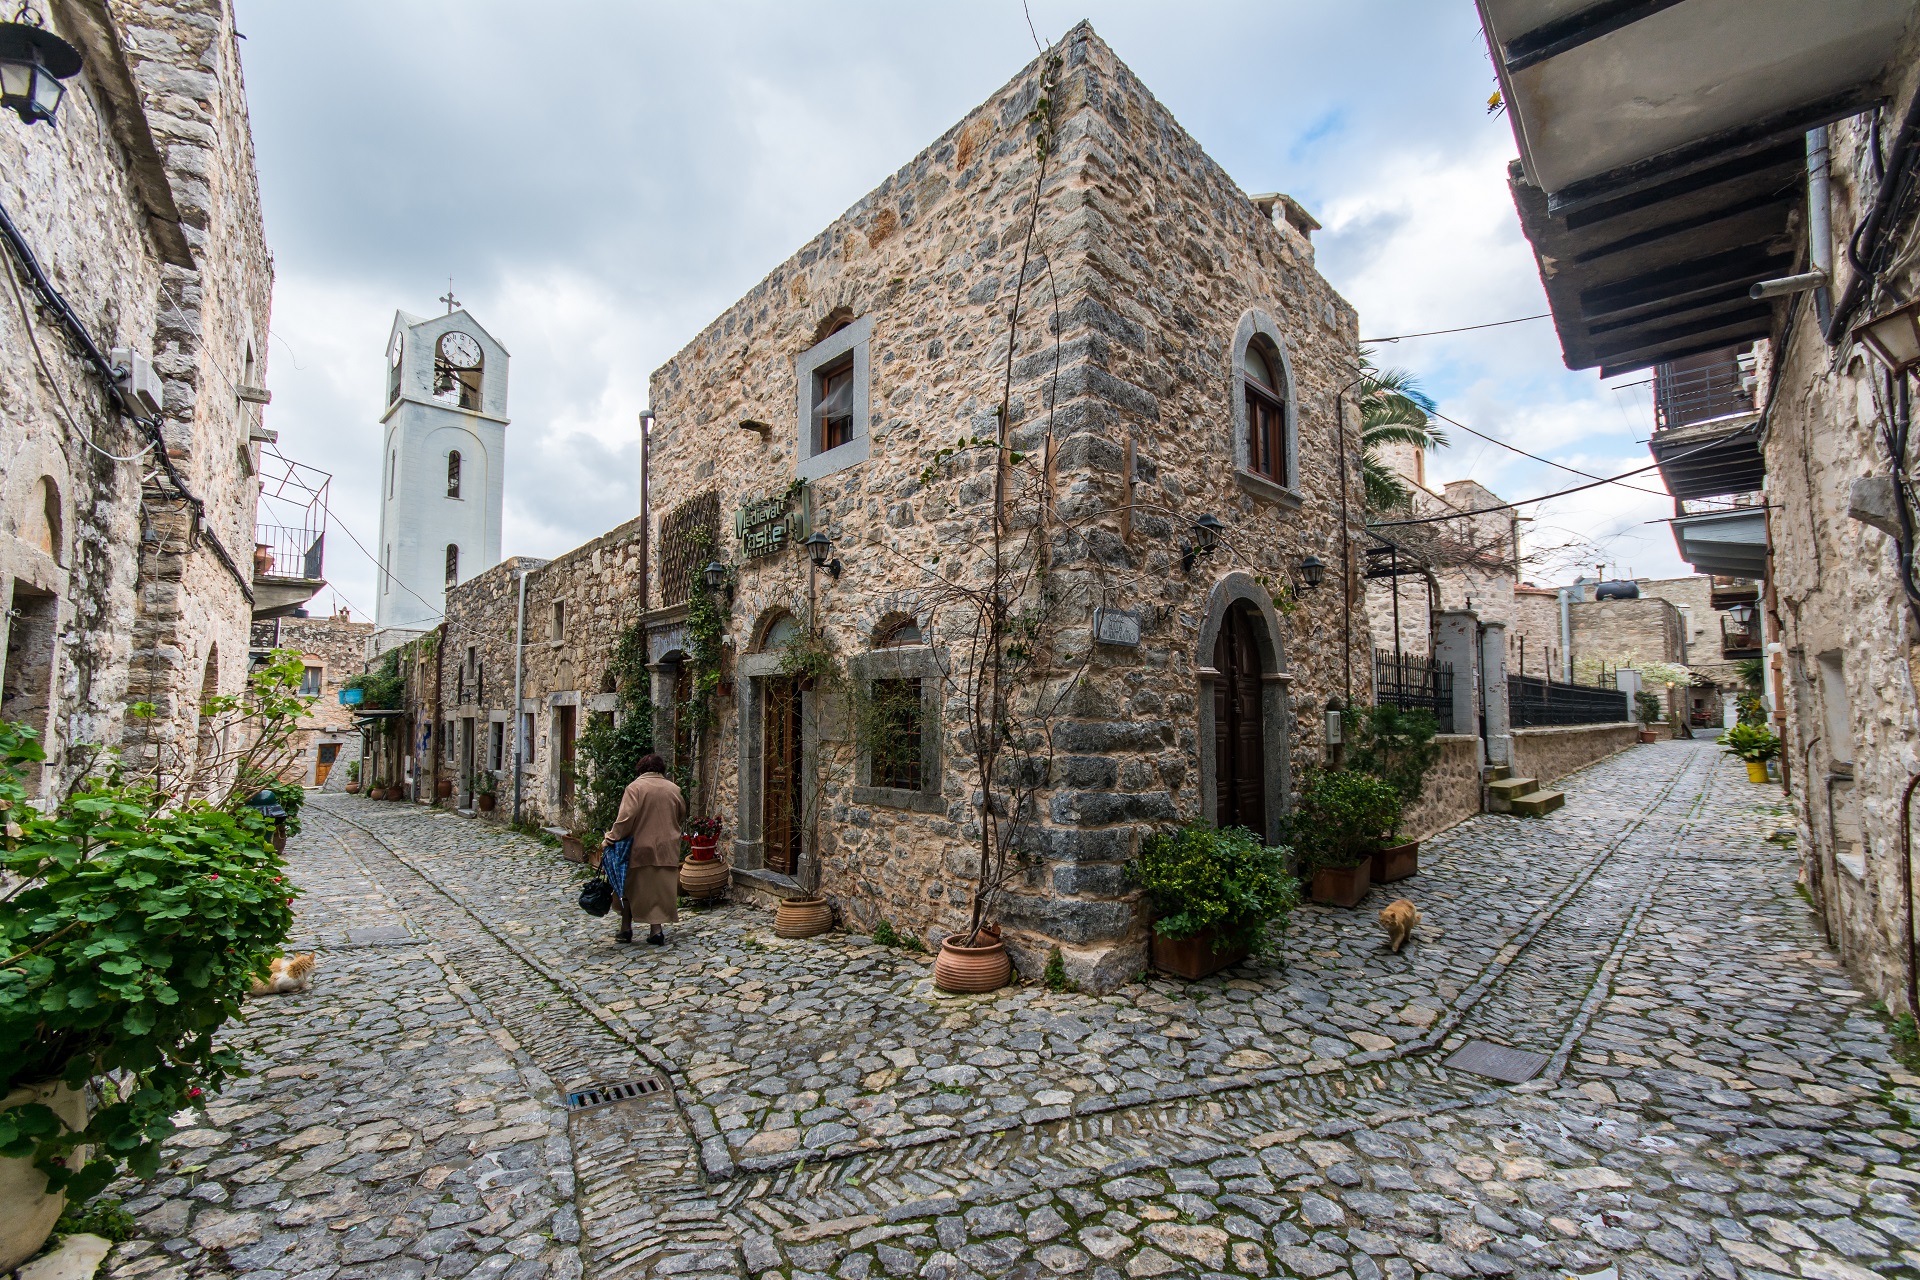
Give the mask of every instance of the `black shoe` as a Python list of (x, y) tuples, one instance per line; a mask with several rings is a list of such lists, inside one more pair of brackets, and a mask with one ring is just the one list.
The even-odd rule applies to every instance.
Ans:
[(631, 930), (623, 930), (616, 933), (614, 940), (619, 943), (633, 943), (633, 935)]
[(666, 940), (664, 933), (650, 933), (647, 938), (647, 945), (664, 945)]

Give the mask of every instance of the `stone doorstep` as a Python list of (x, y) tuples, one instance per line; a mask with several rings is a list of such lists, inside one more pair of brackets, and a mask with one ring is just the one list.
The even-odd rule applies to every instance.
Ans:
[(1519, 778), (1508, 777), (1493, 780), (1485, 784), (1488, 811), (1495, 813), (1514, 812), (1513, 803), (1518, 797), (1534, 792), (1538, 787), (1537, 779), (1527, 777)]
[(785, 874), (764, 869), (748, 869), (735, 867), (732, 872), (732, 884), (737, 900), (763, 906), (776, 906), (780, 901), (808, 896), (798, 880)]
[(1510, 803), (1512, 812), (1526, 816), (1541, 817), (1563, 806), (1565, 802), (1564, 793), (1556, 790), (1539, 790), (1526, 795), (1513, 798)]

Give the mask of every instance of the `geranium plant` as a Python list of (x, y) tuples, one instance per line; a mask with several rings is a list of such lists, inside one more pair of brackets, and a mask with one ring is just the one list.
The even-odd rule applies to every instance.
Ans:
[(1202, 822), (1147, 837), (1138, 858), (1127, 865), (1130, 878), (1141, 886), (1157, 915), (1153, 928), (1160, 936), (1179, 941), (1212, 930), (1216, 951), (1246, 949), (1257, 954), (1266, 948), (1270, 925), (1283, 922), (1301, 900), (1299, 882), (1287, 869), (1288, 849), (1265, 846), (1252, 832), (1240, 827), (1218, 830)]
[[(273, 778), (288, 727), (309, 705), (296, 695), (300, 664), (275, 658), (239, 697), (213, 700), (202, 711), (221, 720), (241, 746), (210, 758), (219, 772), (166, 770), (129, 777), (110, 755), (61, 798), (41, 806), (29, 801), (22, 780), (26, 767), (45, 760), (32, 732), (0, 723), (0, 808), (5, 814), (4, 890), (0, 892), (0, 1091), (57, 1080), (77, 1089), (98, 1078), (104, 1100), (81, 1131), (69, 1130), (48, 1106), (36, 1103), (0, 1111), (0, 1157), (31, 1157), (54, 1189), (77, 1201), (93, 1195), (123, 1169), (150, 1177), (176, 1112), (201, 1105), (241, 1067), (238, 1054), (215, 1044), (216, 1032), (239, 1011), (243, 993), (280, 951), (292, 925), (293, 888), (272, 845), (274, 823), (246, 802)], [(82, 1145), (92, 1157), (76, 1171), (65, 1162)]]
[(690, 839), (717, 839), (722, 828), (721, 818), (715, 816), (689, 818), (683, 827), (683, 834)]

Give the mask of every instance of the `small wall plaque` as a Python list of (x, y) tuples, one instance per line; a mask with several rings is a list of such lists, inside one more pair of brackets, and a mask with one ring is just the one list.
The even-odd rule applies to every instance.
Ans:
[(1138, 647), (1141, 642), (1141, 623), (1138, 615), (1130, 611), (1101, 607), (1094, 610), (1093, 637), (1097, 643), (1125, 647)]

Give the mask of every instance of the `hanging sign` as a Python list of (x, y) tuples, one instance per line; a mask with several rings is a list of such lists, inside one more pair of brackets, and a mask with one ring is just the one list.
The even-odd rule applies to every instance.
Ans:
[(756, 559), (771, 556), (803, 541), (811, 534), (811, 490), (805, 486), (797, 486), (780, 495), (750, 501), (737, 509), (734, 520), (735, 532), (745, 559)]
[(339, 703), (343, 706), (356, 706), (362, 703), (364, 695), (363, 690), (356, 688), (339, 690)]

